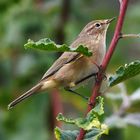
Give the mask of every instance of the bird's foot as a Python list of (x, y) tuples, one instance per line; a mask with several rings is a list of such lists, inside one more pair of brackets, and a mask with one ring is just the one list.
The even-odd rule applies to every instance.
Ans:
[(93, 103), (90, 102), (92, 101), (88, 101), (88, 105), (92, 107), (93, 109), (94, 105)]
[(104, 71), (103, 70), (102, 65), (98, 66), (99, 65), (95, 65), (98, 67), (98, 71), (95, 76), (96, 83), (97, 82), (101, 81), (98, 79), (98, 74), (101, 74), (101, 79), (106, 80), (107, 78), (107, 77)]

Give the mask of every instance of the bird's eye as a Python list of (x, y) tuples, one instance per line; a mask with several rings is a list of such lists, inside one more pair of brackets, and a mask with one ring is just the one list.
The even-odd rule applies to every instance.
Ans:
[(98, 28), (102, 25), (100, 23), (96, 23), (95, 26), (97, 28)]

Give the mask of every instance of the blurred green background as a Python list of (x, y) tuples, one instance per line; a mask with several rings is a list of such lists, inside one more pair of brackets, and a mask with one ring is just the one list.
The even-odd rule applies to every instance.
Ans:
[[(86, 101), (75, 95), (70, 94), (62, 90), (60, 94), (54, 93), (53, 95), (49, 94), (38, 94), (23, 102), (11, 110), (7, 111), (7, 106), (10, 102), (37, 82), (60, 54), (56, 53), (50, 53), (43, 51), (39, 51), (32, 49), (25, 50), (23, 46), (29, 38), (36, 41), (42, 38), (48, 37), (60, 44), (64, 43), (69, 44), (74, 40), (84, 26), (89, 22), (95, 19), (99, 19), (110, 18), (118, 15), (119, 9), (119, 0), (42, 0), (0, 0), (0, 78), (0, 140), (49, 140), (54, 139), (52, 135), (53, 133), (53, 129), (56, 124), (55, 118), (56, 112), (63, 112), (66, 116), (75, 117), (83, 116), (86, 110), (87, 105)], [(133, 139), (138, 140), (140, 139), (140, 88), (140, 76), (137, 76), (116, 87), (111, 89), (108, 94), (105, 95), (105, 121), (110, 127), (110, 134), (100, 139), (107, 140), (129, 140)], [(119, 42), (116, 50), (112, 58), (106, 73), (112, 73), (121, 65), (140, 59), (140, 39), (121, 39)], [(140, 0), (130, 0), (123, 30), (124, 33), (140, 33)], [(111, 40), (116, 22), (115, 20), (109, 28), (107, 35), (107, 48)], [(85, 87), (82, 87), (77, 91), (90, 97), (91, 87), (90, 85)], [(67, 125), (63, 125), (63, 129), (69, 129), (74, 127)], [(58, 109), (54, 104), (60, 101)]]

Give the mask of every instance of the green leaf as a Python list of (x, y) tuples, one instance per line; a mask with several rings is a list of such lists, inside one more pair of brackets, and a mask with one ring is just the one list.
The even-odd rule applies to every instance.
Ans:
[(98, 128), (94, 128), (86, 133), (85, 138), (84, 136), (84, 140), (98, 140), (99, 139), (101, 135), (106, 134), (107, 135), (109, 131), (108, 127), (106, 126), (108, 125), (102, 124), (100, 129)]
[[(96, 103), (96, 107), (94, 108), (88, 113), (86, 118), (69, 119), (65, 117), (60, 113), (57, 117), (57, 120), (65, 122), (70, 124), (74, 124), (80, 128), (82, 128), (87, 131), (86, 136), (85, 134), (84, 140), (98, 140), (101, 135), (104, 134), (108, 134), (108, 129), (107, 125), (103, 124), (99, 121), (99, 117), (104, 114), (104, 110), (103, 105), (104, 104), (103, 99), (102, 97), (98, 97)], [(61, 130), (60, 128), (56, 127), (55, 130), (55, 135), (57, 140), (76, 140), (77, 134), (78, 136), (79, 131), (75, 130), (72, 131), (68, 130)]]
[(62, 113), (59, 113), (57, 117), (55, 118), (59, 121), (63, 121), (70, 124), (75, 124), (76, 122), (76, 120), (64, 117)]
[(76, 130), (72, 131), (68, 130), (61, 130), (60, 128), (56, 127), (55, 130), (55, 136), (57, 140), (76, 140), (76, 138), (79, 132)]
[(33, 48), (47, 51), (51, 51), (64, 52), (78, 52), (87, 56), (91, 56), (92, 54), (92, 52), (88, 50), (88, 48), (82, 45), (82, 44), (78, 46), (75, 48), (71, 48), (65, 44), (59, 45), (54, 42), (51, 40), (47, 38), (43, 38), (45, 39), (40, 39), (39, 41), (35, 42), (33, 40), (29, 39), (28, 42), (23, 46), (27, 49), (28, 48)]
[[(57, 127), (55, 129), (55, 136), (57, 140), (76, 140), (77, 135), (78, 137), (79, 131), (75, 130), (72, 131), (68, 130), (63, 130)], [(108, 127), (106, 125), (102, 125), (100, 129), (98, 128), (94, 128), (87, 132), (84, 138), (84, 140), (98, 140), (101, 135), (104, 134), (108, 134)]]
[(86, 118), (81, 118), (71, 119), (71, 118), (69, 119), (63, 116), (60, 112), (60, 115), (59, 113), (56, 119), (60, 121), (62, 121), (70, 124), (74, 124), (80, 128), (83, 128), (85, 130), (90, 130), (94, 127), (96, 128), (100, 128), (101, 126), (101, 124), (98, 118), (104, 113), (103, 106), (103, 99), (102, 97), (98, 97), (97, 99), (97, 103), (96, 107), (91, 110), (87, 115)]
[(113, 86), (128, 79), (133, 77), (139, 74), (140, 74), (140, 62), (139, 60), (135, 60), (137, 61), (132, 62), (129, 64), (125, 64), (125, 65), (120, 67), (117, 69), (115, 74), (109, 78), (109, 86)]
[(104, 113), (104, 99), (100, 96), (98, 97), (97, 97), (96, 101), (97, 99), (96, 104), (96, 106), (87, 114), (90, 115), (92, 114), (90, 113), (95, 113), (99, 116), (103, 115)]

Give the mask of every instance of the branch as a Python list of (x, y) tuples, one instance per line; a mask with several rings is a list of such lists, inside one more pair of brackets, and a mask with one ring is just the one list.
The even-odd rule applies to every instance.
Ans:
[(51, 98), (51, 106), (52, 112), (51, 110), (52, 113), (51, 118), (52, 116), (51, 120), (52, 118), (52, 130), (54, 130), (55, 126), (61, 127), (62, 125), (62, 123), (57, 121), (56, 119), (56, 115), (57, 117), (58, 113), (61, 113), (59, 112), (63, 113), (63, 107), (61, 101), (61, 97), (58, 89), (54, 89), (50, 96)]
[(140, 34), (120, 34), (120, 38), (140, 38)]
[[(112, 40), (108, 50), (106, 54), (104, 60), (103, 58), (102, 67), (102, 71), (101, 73), (101, 70), (98, 74), (97, 79), (98, 77), (98, 82), (96, 82), (94, 87), (93, 90), (92, 94), (90, 98), (90, 103), (94, 106), (88, 105), (87, 113), (88, 112), (92, 109), (93, 106), (94, 108), (96, 101), (96, 99), (99, 95), (99, 91), (102, 81), (102, 73), (103, 72), (105, 71), (108, 65), (117, 45), (118, 41), (120, 38), (120, 36), (123, 24), (126, 11), (128, 4), (128, 0), (122, 0), (120, 4), (121, 4), (120, 7), (120, 11), (117, 23), (115, 30), (115, 32)], [(86, 131), (82, 129), (81, 128), (79, 135), (78, 135), (76, 140), (81, 140), (83, 139), (85, 134), (86, 134)]]

